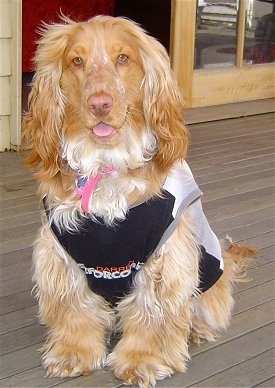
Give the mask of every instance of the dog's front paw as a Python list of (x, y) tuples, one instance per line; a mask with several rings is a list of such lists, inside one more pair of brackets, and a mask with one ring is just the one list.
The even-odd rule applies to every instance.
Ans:
[(73, 377), (81, 375), (86, 375), (91, 374), (94, 370), (99, 369), (103, 367), (106, 360), (106, 356), (105, 349), (78, 349), (70, 346), (59, 343), (57, 343), (44, 353), (42, 360), (43, 367), (46, 369), (46, 373), (47, 377)]
[(161, 380), (172, 375), (173, 371), (172, 368), (165, 364), (164, 360), (155, 356), (146, 353), (136, 352), (122, 354), (115, 351), (108, 356), (108, 364), (113, 371), (116, 377), (124, 381), (126, 385), (135, 384), (142, 388), (153, 387), (156, 385), (156, 380)]

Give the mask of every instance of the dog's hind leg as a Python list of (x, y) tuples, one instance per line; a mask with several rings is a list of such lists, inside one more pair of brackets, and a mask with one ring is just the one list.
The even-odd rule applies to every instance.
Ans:
[(88, 374), (104, 365), (106, 354), (106, 338), (113, 324), (113, 313), (104, 300), (90, 291), (88, 287), (85, 275), (72, 259), (64, 253), (55, 240), (48, 225), (42, 228), (40, 236), (35, 244), (33, 257), (34, 263), (34, 272), (35, 290), (39, 303), (39, 313), (41, 321), (48, 327), (48, 337), (43, 349), (43, 364), (49, 376), (74, 376), (82, 374)]
[(248, 281), (245, 277), (246, 273), (246, 269), (251, 260), (248, 256), (255, 252), (255, 248), (246, 247), (242, 247), (237, 244), (233, 244), (228, 242), (221, 245), (223, 249), (224, 269), (224, 273), (216, 283), (207, 291), (192, 299), (193, 303), (193, 312), (191, 338), (194, 342), (199, 344), (201, 340), (213, 341), (219, 334), (229, 326), (232, 310), (234, 305), (233, 292), (239, 281)]

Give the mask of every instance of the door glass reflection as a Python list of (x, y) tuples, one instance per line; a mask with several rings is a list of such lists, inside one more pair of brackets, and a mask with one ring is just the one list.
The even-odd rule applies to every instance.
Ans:
[(237, 24), (238, 0), (224, 0), (220, 1), (216, 0), (197, 0), (197, 15), (196, 28), (195, 51), (195, 58), (194, 65), (196, 69), (203, 68), (213, 68), (229, 66), (234, 66), (236, 61), (236, 38)]
[(251, 64), (275, 62), (275, 0), (247, 0), (246, 25), (243, 59), (244, 63)]

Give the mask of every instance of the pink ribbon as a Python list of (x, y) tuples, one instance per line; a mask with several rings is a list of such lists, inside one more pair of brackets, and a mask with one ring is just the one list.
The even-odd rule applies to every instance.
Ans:
[(89, 200), (91, 195), (94, 190), (95, 187), (100, 180), (104, 174), (108, 174), (113, 172), (117, 169), (113, 166), (109, 166), (111, 167), (107, 167), (100, 171), (94, 176), (93, 176), (86, 180), (86, 182), (80, 188), (78, 184), (80, 180), (78, 176), (76, 183), (76, 194), (81, 196), (81, 206), (83, 210), (83, 211), (88, 212), (89, 208)]

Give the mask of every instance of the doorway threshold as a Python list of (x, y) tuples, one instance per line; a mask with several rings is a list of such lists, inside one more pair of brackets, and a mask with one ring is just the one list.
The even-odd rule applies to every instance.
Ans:
[(227, 104), (211, 106), (192, 108), (184, 110), (183, 114), (185, 122), (189, 124), (221, 120), (233, 118), (245, 117), (248, 116), (262, 114), (266, 113), (275, 112), (275, 99), (264, 99), (260, 100), (248, 101), (243, 102)]

